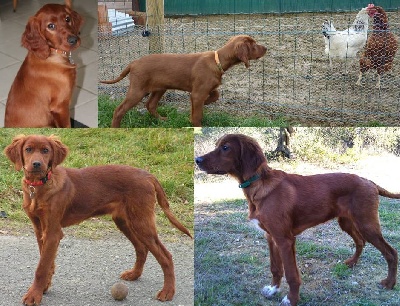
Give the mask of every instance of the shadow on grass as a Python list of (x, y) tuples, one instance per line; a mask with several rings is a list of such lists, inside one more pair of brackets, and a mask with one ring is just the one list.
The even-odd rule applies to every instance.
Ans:
[[(271, 300), (264, 298), (260, 292), (263, 286), (270, 284), (271, 278), (268, 247), (263, 234), (252, 227), (247, 220), (247, 203), (243, 200), (230, 200), (210, 203), (196, 203), (195, 208), (195, 305), (278, 305), (280, 301), (289, 291), (285, 279), (282, 280), (282, 292)], [(367, 245), (358, 265), (353, 270), (343, 266), (342, 262), (353, 254), (354, 248), (351, 238), (341, 231), (335, 220), (303, 232), (298, 238), (296, 244), (298, 265), (303, 282), (300, 290), (301, 299), (298, 305), (336, 305), (400, 305), (400, 298), (398, 286), (393, 290), (380, 289), (377, 284), (387, 274), (387, 265), (381, 254), (373, 246)], [(390, 208), (391, 216), (382, 220), (384, 235), (390, 244), (396, 249), (400, 248), (399, 236), (393, 230), (400, 231), (400, 223), (391, 223), (400, 217), (400, 204), (393, 205), (392, 201), (382, 201), (380, 210), (385, 211)], [(384, 224), (390, 224), (389, 231), (385, 231)]]

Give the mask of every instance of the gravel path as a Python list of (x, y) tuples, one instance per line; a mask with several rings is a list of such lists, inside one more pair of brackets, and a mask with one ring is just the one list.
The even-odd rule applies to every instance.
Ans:
[[(113, 284), (118, 281), (121, 272), (133, 266), (134, 261), (133, 248), (127, 239), (117, 238), (97, 240), (80, 239), (65, 237), (60, 244), (56, 261), (57, 265), (51, 288), (48, 293), (44, 295), (41, 306), (86, 306), (99, 305), (106, 306), (111, 305), (193, 305), (193, 282), (194, 278), (193, 261), (193, 242), (185, 242), (189, 238), (182, 237), (185, 241), (181, 243), (165, 243), (166, 248), (172, 253), (174, 259), (176, 279), (176, 294), (173, 301), (162, 303), (154, 299), (155, 294), (162, 288), (163, 280), (162, 270), (153, 256), (149, 255), (141, 278), (134, 282), (125, 282), (129, 289), (128, 297), (123, 301), (115, 301), (110, 294), (110, 289)], [(0, 305), (21, 305), (21, 299), (32, 282), (39, 256), (36, 240), (33, 236), (26, 237), (0, 236), (0, 288), (2, 288)]]

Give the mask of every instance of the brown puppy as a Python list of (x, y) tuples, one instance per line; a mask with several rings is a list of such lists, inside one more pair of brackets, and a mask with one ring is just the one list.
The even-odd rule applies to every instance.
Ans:
[(248, 136), (237, 134), (229, 134), (218, 140), (215, 150), (195, 160), (200, 169), (210, 174), (230, 174), (239, 181), (248, 202), (249, 210), (249, 219), (265, 232), (270, 251), (270, 264), (272, 275), (272, 285), (264, 287), (262, 293), (269, 298), (279, 291), (282, 277), (284, 272), (289, 286), (289, 293), (282, 301), (282, 305), (296, 306), (299, 300), (299, 290), (301, 281), (295, 258), (295, 244), (296, 236), (306, 229), (327, 221), (333, 218), (337, 218), (342, 229), (352, 237), (356, 246), (355, 254), (344, 262), (351, 267), (356, 264), (366, 242), (373, 244), (384, 256), (388, 265), (388, 276), (381, 281), (381, 285), (388, 289), (392, 289), (396, 283), (398, 257), (397, 252), (384, 239), (381, 232), (378, 214), (379, 195), (391, 198), (400, 199), (400, 194), (394, 194), (389, 192), (372, 182), (353, 174), (336, 173), (305, 176), (290, 174), (270, 168), (260, 147), (256, 141)]
[(266, 52), (266, 47), (259, 45), (252, 37), (245, 35), (240, 35), (231, 38), (225, 46), (217, 50), (190, 54), (154, 54), (145, 56), (130, 63), (117, 79), (110, 81), (99, 81), (106, 84), (113, 84), (121, 80), (129, 73), (130, 85), (126, 97), (113, 113), (112, 127), (120, 127), (121, 120), (128, 110), (135, 106), (148, 94), (151, 94), (146, 103), (146, 108), (155, 118), (166, 119), (158, 114), (157, 109), (158, 102), (168, 89), (177, 89), (192, 93), (190, 97), (192, 106), (191, 113), (191, 121), (194, 126), (201, 126), (203, 114), (203, 106), (216, 101), (220, 97), (217, 89), (221, 84), (223, 73), (233, 66), (243, 62), (248, 69), (250, 60), (255, 60), (263, 56)]
[(170, 210), (165, 193), (157, 179), (149, 173), (140, 169), (119, 165), (96, 166), (79, 169), (66, 168), (59, 166), (67, 155), (69, 149), (56, 138), (38, 135), (26, 136), (15, 137), (11, 144), (5, 148), (5, 154), (15, 165), (16, 170), (24, 169), (24, 176), (22, 180), (23, 198), (23, 208), (32, 222), (39, 246), (40, 258), (33, 283), (23, 298), (23, 304), (28, 305), (37, 305), (41, 302), (43, 293), (47, 291), (50, 286), (55, 266), (55, 261), (58, 245), (63, 236), (62, 228), (79, 223), (88, 218), (99, 215), (110, 214), (117, 226), (134, 245), (136, 253), (136, 261), (134, 267), (121, 274), (121, 278), (125, 280), (135, 280), (141, 276), (148, 252), (149, 250), (160, 264), (164, 274), (164, 286), (157, 296), (160, 301), (172, 300), (175, 292), (175, 282), (174, 267), (171, 255), (158, 238), (155, 221), (155, 198), (171, 223), (181, 231), (191, 237), (189, 232), (174, 216)]
[(72, 62), (71, 51), (75, 50), (80, 44), (79, 31), (83, 21), (82, 17), (68, 6), (57, 4), (46, 4), (35, 15), (29, 19), (22, 37), (22, 45), (28, 49), (28, 53), (21, 67), (16, 76), (8, 95), (5, 114), (5, 127), (70, 127), (70, 114), (69, 109), (76, 78), (76, 65)]

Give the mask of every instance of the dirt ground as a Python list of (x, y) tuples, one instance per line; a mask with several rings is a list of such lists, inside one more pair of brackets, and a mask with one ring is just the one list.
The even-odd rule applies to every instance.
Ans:
[[(56, 261), (56, 272), (53, 278), (52, 286), (48, 293), (44, 295), (41, 306), (57, 306), (134, 305), (152, 306), (159, 305), (193, 305), (193, 284), (194, 280), (193, 261), (193, 243), (184, 237), (180, 243), (165, 243), (168, 250), (172, 253), (174, 261), (176, 278), (176, 294), (173, 301), (163, 303), (154, 299), (157, 292), (163, 287), (163, 274), (159, 265), (152, 255), (148, 257), (142, 277), (133, 282), (125, 282), (129, 289), (129, 293), (126, 299), (122, 301), (115, 301), (110, 294), (111, 285), (119, 281), (120, 273), (132, 267), (134, 262), (134, 255), (132, 246), (127, 239), (114, 237), (94, 240), (65, 237), (61, 242)], [(22, 297), (32, 282), (38, 259), (38, 251), (36, 240), (32, 235), (21, 237), (0, 235), (0, 261), (1, 265), (0, 284), (2, 291), (0, 305), (20, 305)]]
[[(346, 29), (354, 20), (356, 12), (335, 14), (323, 13), (284, 14), (280, 15), (239, 15), (167, 18), (165, 24), (165, 47), (163, 52), (180, 53), (198, 52), (219, 49), (232, 35), (245, 34), (253, 36), (258, 42), (267, 46), (268, 52), (262, 59), (252, 62), (249, 71), (242, 65), (235, 66), (224, 75), (220, 101), (206, 107), (213, 110), (248, 116), (255, 116), (271, 118), (284, 117), (295, 122), (316, 125), (342, 125), (378, 122), (387, 125), (398, 125), (400, 121), (398, 114), (400, 107), (400, 53), (396, 55), (393, 71), (383, 76), (381, 90), (376, 90), (376, 72), (370, 71), (363, 77), (362, 86), (356, 86), (359, 68), (357, 59), (350, 59), (344, 63), (334, 59), (333, 69), (329, 69), (329, 60), (324, 51), (324, 43), (321, 26), (325, 19), (332, 20), (338, 30)], [(148, 53), (148, 39), (141, 36), (142, 29), (138, 28), (127, 36), (99, 36), (99, 79), (113, 79), (122, 71), (129, 62)], [(165, 97), (163, 101), (181, 110), (188, 110), (189, 94), (171, 90)], [(106, 94), (118, 99), (124, 97), (129, 82), (125, 80), (112, 86), (99, 84), (99, 94)], [(400, 30), (400, 20), (398, 12), (389, 12), (388, 16), (392, 31), (398, 34)], [(348, 74), (343, 73), (348, 65)]]

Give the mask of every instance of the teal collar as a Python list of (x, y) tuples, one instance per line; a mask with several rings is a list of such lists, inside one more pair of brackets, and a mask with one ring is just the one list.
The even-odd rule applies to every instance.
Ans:
[(252, 183), (260, 178), (260, 175), (257, 174), (253, 176), (249, 179), (240, 184), (239, 183), (239, 188), (246, 188), (250, 186), (251, 184)]

